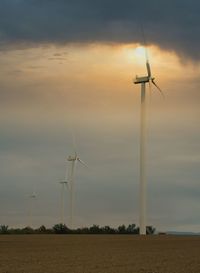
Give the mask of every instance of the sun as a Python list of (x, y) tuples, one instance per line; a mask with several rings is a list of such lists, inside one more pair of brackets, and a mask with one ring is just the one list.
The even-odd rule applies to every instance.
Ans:
[(133, 63), (135, 63), (139, 65), (140, 66), (144, 64), (146, 56), (145, 49), (145, 47), (141, 45), (127, 45), (129, 46), (125, 46), (123, 52), (124, 50), (124, 54), (128, 62)]
[(143, 46), (139, 46), (135, 48), (133, 52), (134, 56), (139, 59), (141, 58), (144, 59), (145, 57), (145, 48)]

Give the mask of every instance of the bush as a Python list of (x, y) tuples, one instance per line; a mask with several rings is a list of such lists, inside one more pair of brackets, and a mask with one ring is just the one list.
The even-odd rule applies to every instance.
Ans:
[(71, 233), (69, 228), (64, 224), (60, 223), (61, 224), (57, 224), (53, 226), (53, 229), (54, 233), (59, 234), (66, 234)]
[(8, 234), (9, 233), (8, 226), (6, 225), (1, 225), (0, 228), (0, 233), (3, 234)]

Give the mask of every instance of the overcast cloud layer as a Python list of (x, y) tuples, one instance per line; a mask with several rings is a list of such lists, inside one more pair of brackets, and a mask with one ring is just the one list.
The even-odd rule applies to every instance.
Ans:
[(142, 42), (143, 40), (140, 29), (141, 24), (144, 25), (148, 43), (154, 43), (164, 48), (174, 50), (180, 55), (184, 54), (194, 60), (200, 58), (200, 53), (199, 49), (200, 43), (199, 32), (200, 18), (199, 14), (200, 10), (200, 2), (196, 0), (189, 1), (185, 0), (164, 1), (164, 0), (139, 1), (133, 0), (116, 1), (106, 0), (99, 1), (95, 0), (57, 0), (0, 0), (0, 38), (2, 48), (19, 45), (29, 46), (31, 44), (53, 43), (88, 42)]

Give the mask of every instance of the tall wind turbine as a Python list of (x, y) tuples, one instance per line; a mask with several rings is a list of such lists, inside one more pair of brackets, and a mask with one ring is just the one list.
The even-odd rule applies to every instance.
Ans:
[(70, 155), (67, 159), (68, 163), (70, 164), (69, 167), (69, 174), (68, 179), (70, 187), (70, 228), (73, 229), (73, 223), (74, 205), (74, 183), (75, 177), (76, 163), (78, 162), (87, 167), (87, 165), (80, 159), (75, 151), (73, 156)]
[(146, 56), (146, 65), (147, 75), (145, 76), (140, 77), (136, 76), (136, 78), (134, 82), (136, 84), (141, 84), (141, 101), (140, 122), (140, 188), (139, 192), (140, 197), (139, 220), (140, 234), (142, 235), (146, 235), (146, 83), (149, 83), (149, 87), (151, 91), (151, 84), (153, 84), (161, 93), (163, 95), (162, 91), (159, 87), (155, 82), (155, 79), (156, 78), (152, 77), (150, 64), (148, 58), (147, 51), (145, 48)]

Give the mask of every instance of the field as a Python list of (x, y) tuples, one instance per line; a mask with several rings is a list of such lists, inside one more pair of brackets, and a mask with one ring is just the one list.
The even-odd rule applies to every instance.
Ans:
[(143, 237), (127, 235), (33, 235), (0, 235), (0, 273), (200, 273), (200, 237), (159, 236), (153, 236)]

